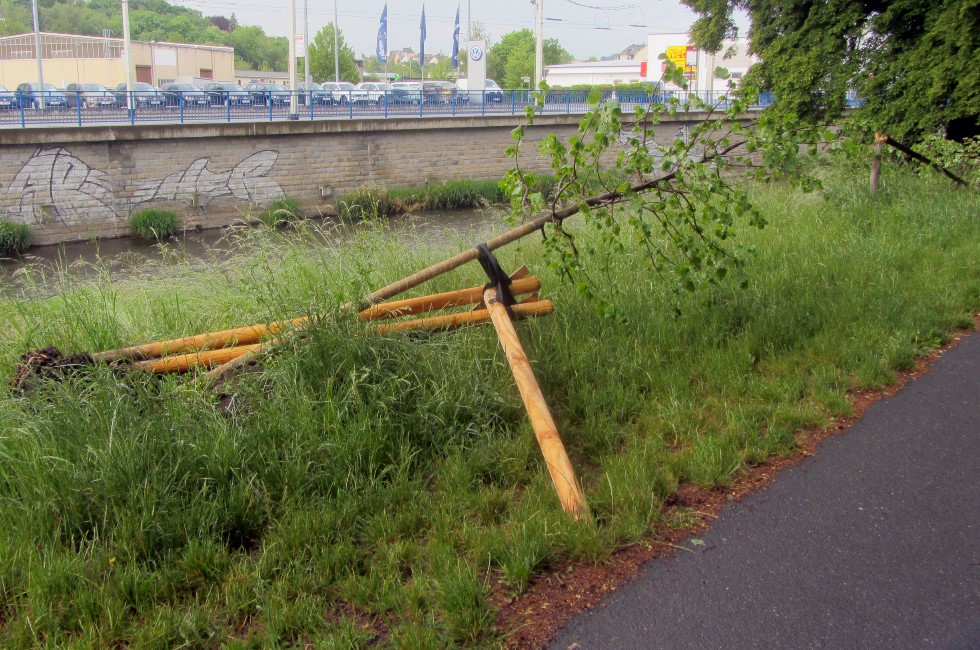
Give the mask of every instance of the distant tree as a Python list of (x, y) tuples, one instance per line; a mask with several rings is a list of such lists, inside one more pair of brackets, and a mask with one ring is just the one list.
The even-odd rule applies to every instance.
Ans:
[[(309, 50), (311, 76), (318, 81), (333, 81), (335, 77), (334, 52), (334, 27), (332, 23), (328, 23), (313, 37)], [(340, 80), (356, 83), (360, 80), (353, 49), (345, 41), (341, 30), (338, 37), (339, 53), (339, 64)]]
[(229, 19), (223, 16), (212, 16), (208, 18), (208, 19), (212, 25), (224, 32), (232, 31), (231, 22)]
[[(505, 34), (500, 42), (490, 48), (487, 59), (487, 76), (505, 83), (506, 87), (521, 87), (520, 77), (525, 76), (534, 77), (534, 53), (535, 41), (533, 33), (529, 28)], [(545, 39), (543, 46), (544, 65), (550, 65), (570, 62), (573, 56), (555, 39)], [(516, 86), (507, 81), (508, 77), (512, 81), (517, 80)]]
[(830, 120), (841, 114), (852, 88), (865, 103), (856, 115), (871, 127), (898, 137), (914, 138), (942, 127), (963, 135), (980, 132), (980, 13), (977, 0), (881, 0), (874, 2), (798, 2), (794, 0), (681, 0), (701, 15), (690, 31), (693, 42), (714, 53), (722, 48), (724, 39), (737, 35), (733, 12), (746, 10), (751, 20), (750, 51), (761, 59), (745, 79), (772, 90), (777, 101), (775, 109), (817, 120)]

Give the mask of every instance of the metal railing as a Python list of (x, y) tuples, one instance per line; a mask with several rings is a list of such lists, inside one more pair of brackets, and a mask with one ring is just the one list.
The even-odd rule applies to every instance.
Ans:
[[(28, 93), (0, 90), (0, 127), (28, 127), (48, 125), (79, 126), (114, 124), (216, 122), (431, 117), (521, 114), (535, 99), (529, 90), (461, 91), (432, 92), (407, 90), (371, 91), (277, 91), (243, 92), (202, 92), (125, 91), (85, 92), (51, 91)], [(635, 107), (676, 100), (683, 104), (698, 98), (701, 107), (728, 108), (728, 93), (687, 91), (661, 93), (604, 91), (602, 102), (618, 101), (627, 113)], [(552, 90), (547, 93), (541, 112), (547, 114), (582, 114), (589, 109), (589, 91)], [(772, 103), (772, 96), (765, 92), (751, 108), (763, 108)], [(291, 112), (292, 94), (297, 97), (297, 111)]]

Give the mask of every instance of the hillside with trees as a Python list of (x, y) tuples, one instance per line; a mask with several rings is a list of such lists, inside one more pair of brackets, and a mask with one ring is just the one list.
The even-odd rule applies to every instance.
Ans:
[[(236, 68), (241, 69), (285, 71), (287, 66), (288, 52), (288, 38), (267, 36), (262, 27), (238, 24), (235, 16), (204, 16), (200, 11), (170, 4), (164, 0), (132, 0), (130, 4), (131, 38), (144, 41), (161, 41), (229, 46), (235, 49)], [(106, 30), (113, 36), (119, 37), (122, 33), (121, 9), (118, 0), (42, 0), (39, 8), (41, 29), (48, 32), (103, 36)], [(0, 5), (0, 35), (10, 35), (32, 31), (31, 4), (23, 0), (1, 0)]]

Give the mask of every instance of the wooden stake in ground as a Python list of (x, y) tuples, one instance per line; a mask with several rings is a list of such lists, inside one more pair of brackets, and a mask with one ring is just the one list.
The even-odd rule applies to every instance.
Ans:
[(878, 192), (880, 181), (881, 157), (882, 149), (888, 137), (876, 132), (873, 149), (874, 153), (872, 160), (871, 179), (870, 183), (872, 192)]
[(484, 292), (484, 299), (528, 413), (540, 448), (544, 457), (554, 485), (564, 510), (576, 520), (591, 520), (591, 515), (554, 421), (517, 334), (506, 306), (496, 300), (496, 289), (490, 288)]

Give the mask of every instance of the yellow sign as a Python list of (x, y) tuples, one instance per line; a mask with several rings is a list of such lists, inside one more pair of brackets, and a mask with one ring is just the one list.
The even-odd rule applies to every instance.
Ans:
[(688, 65), (688, 54), (689, 48), (686, 46), (668, 46), (666, 52), (666, 58), (675, 64), (678, 69), (685, 72), (693, 72), (697, 67), (693, 65)]

